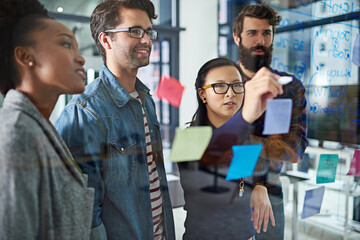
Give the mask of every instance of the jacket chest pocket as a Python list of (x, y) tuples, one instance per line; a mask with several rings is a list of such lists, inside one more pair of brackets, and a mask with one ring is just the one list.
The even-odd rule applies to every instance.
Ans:
[(135, 140), (130, 138), (131, 139), (122, 139), (115, 142), (109, 142), (110, 154), (110, 176), (118, 180), (123, 181), (127, 180), (131, 176), (135, 173), (137, 166), (137, 150), (136, 152), (137, 145)]

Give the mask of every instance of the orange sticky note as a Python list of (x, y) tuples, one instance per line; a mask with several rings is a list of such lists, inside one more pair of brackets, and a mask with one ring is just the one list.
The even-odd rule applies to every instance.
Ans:
[(159, 83), (156, 92), (157, 97), (161, 99), (166, 99), (172, 106), (179, 107), (184, 89), (185, 87), (176, 79), (170, 76), (168, 76), (162, 75)]
[(356, 176), (360, 176), (360, 151), (359, 149), (355, 149), (354, 154), (352, 161), (350, 165), (350, 168), (347, 174), (347, 175)]

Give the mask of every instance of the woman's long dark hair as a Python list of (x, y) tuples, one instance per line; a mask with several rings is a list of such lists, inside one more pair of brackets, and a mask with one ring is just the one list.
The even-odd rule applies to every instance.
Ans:
[(210, 70), (217, 67), (228, 66), (233, 66), (237, 68), (240, 73), (241, 71), (239, 67), (236, 63), (229, 59), (221, 57), (217, 58), (215, 58), (210, 60), (207, 62), (199, 69), (195, 84), (196, 93), (198, 105), (198, 107), (195, 113), (192, 118), (192, 121), (190, 122), (190, 126), (200, 126), (207, 125), (209, 122), (207, 115), (207, 110), (205, 105), (197, 92), (199, 88), (200, 88), (205, 85), (204, 84), (206, 79), (205, 79), (207, 75)]

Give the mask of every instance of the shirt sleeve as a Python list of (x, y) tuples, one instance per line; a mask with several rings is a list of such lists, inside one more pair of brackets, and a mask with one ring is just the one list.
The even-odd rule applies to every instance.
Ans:
[[(302, 83), (298, 79), (294, 78), (294, 80), (289, 84), (284, 86), (284, 94), (276, 98), (285, 98), (292, 99), (293, 102), (291, 119), (289, 132), (286, 134), (280, 134), (281, 138), (286, 144), (292, 148), (297, 155), (299, 160), (303, 157), (305, 149), (308, 145), (307, 132), (307, 117), (306, 106), (305, 89)], [(259, 120), (255, 128), (254, 133), (255, 136), (267, 138), (267, 135), (261, 135), (264, 128), (265, 113), (263, 114)]]
[(100, 217), (101, 213), (101, 207), (104, 197), (105, 187), (102, 172), (107, 157), (106, 150), (106, 141), (100, 124), (94, 116), (87, 111), (81, 106), (74, 104), (65, 108), (55, 123), (55, 127), (65, 142), (74, 158), (84, 173), (88, 175), (88, 186), (95, 189), (95, 194), (93, 210), (92, 228), (97, 230), (102, 229), (103, 233), (98, 233), (95, 235), (101, 235), (106, 236), (105, 228), (95, 228), (103, 224)]
[(290, 133), (282, 135), (283, 141), (287, 143), (297, 154), (300, 159), (303, 157), (305, 149), (308, 145), (307, 132), (307, 119), (306, 104), (307, 104), (305, 96), (305, 89), (302, 83), (298, 79), (294, 79), (292, 83), (287, 86), (285, 90), (284, 98), (291, 98), (293, 101), (292, 114), (290, 127), (289, 132)]
[[(307, 117), (306, 106), (305, 89), (303, 85), (300, 80), (295, 78), (290, 84), (284, 86), (284, 94), (277, 98), (287, 98), (292, 99), (293, 103), (291, 120), (290, 125), (289, 133), (280, 135), (280, 139), (290, 147), (292, 148), (297, 156), (296, 158), (290, 158), (284, 157), (284, 162), (287, 159), (295, 159), (299, 160), (303, 157), (305, 150), (308, 145), (307, 132)], [(271, 178), (269, 175), (273, 174), (277, 176), (280, 172), (282, 167), (283, 161), (271, 161), (260, 157), (256, 166), (253, 177), (253, 183), (258, 184), (258, 183), (265, 184)], [(268, 137), (262, 134), (264, 123), (265, 114), (263, 114), (254, 130), (254, 135), (265, 138)]]
[(242, 110), (239, 110), (233, 117), (220, 127), (214, 130), (212, 137), (208, 146), (205, 152), (200, 161), (203, 164), (217, 164), (228, 163), (231, 161), (231, 157), (224, 156), (229, 150), (232, 146), (240, 143), (247, 139), (250, 133), (254, 126), (248, 123), (243, 119), (242, 114)]

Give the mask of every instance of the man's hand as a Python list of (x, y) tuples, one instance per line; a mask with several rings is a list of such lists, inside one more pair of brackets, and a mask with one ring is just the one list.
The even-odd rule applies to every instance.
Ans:
[(282, 85), (277, 82), (280, 76), (271, 72), (270, 70), (264, 67), (257, 72), (253, 78), (245, 83), (245, 95), (244, 104), (242, 112), (243, 118), (247, 123), (252, 123), (256, 120), (265, 112), (266, 108), (267, 100), (274, 98), (278, 95), (283, 94)]
[(265, 186), (261, 185), (257, 185), (253, 188), (252, 193), (250, 198), (251, 218), (253, 222), (255, 230), (259, 233), (261, 232), (261, 226), (263, 221), (263, 231), (266, 232), (267, 230), (268, 223), (269, 219), (270, 218), (272, 226), (275, 226), (275, 220), (270, 200), (269, 199), (267, 189)]

